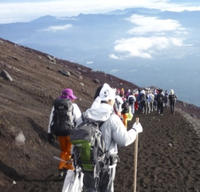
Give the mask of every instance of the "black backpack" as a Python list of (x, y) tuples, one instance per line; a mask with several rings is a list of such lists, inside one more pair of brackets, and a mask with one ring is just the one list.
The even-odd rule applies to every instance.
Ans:
[(122, 105), (122, 113), (121, 111), (122, 114), (129, 113), (129, 102), (128, 101), (124, 101), (124, 103)]
[(54, 109), (53, 120), (51, 124), (51, 133), (52, 133), (57, 136), (65, 136), (70, 135), (71, 132), (74, 126), (74, 125), (73, 106), (71, 100), (67, 99), (57, 98), (54, 102)]
[(157, 96), (157, 99), (159, 103), (162, 103), (164, 99), (164, 97), (160, 92)]
[(129, 99), (128, 100), (130, 105), (132, 105), (135, 101), (133, 97), (129, 97)]
[(141, 94), (140, 97), (140, 101), (141, 103), (146, 101), (146, 95), (145, 94)]
[(173, 94), (174, 95), (169, 95), (169, 99), (171, 102), (175, 102), (176, 98), (177, 97)]

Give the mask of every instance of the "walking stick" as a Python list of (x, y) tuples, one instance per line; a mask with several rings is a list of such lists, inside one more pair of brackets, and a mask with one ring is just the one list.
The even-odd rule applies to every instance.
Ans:
[[(138, 152), (138, 144), (139, 134), (137, 134), (135, 142), (134, 158), (134, 181), (133, 192), (136, 192), (137, 178), (137, 166)], [(136, 124), (136, 126), (141, 126), (139, 122), (139, 117), (136, 117), (136, 121), (134, 125), (133, 126)]]
[(138, 151), (138, 139), (139, 135), (137, 135), (136, 138), (135, 143), (134, 158), (134, 188), (133, 192), (136, 192), (137, 176), (137, 165)]

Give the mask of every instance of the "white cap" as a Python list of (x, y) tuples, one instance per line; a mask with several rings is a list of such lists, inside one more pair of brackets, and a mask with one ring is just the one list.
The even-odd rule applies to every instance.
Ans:
[(104, 83), (104, 84), (99, 94), (99, 96), (102, 101), (115, 100), (116, 96), (116, 89), (111, 88), (107, 83)]

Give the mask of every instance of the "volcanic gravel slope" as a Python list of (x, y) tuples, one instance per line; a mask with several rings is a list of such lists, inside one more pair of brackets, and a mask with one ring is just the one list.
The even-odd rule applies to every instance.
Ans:
[[(131, 83), (108, 74), (102, 72), (98, 72), (77, 64), (61, 60), (35, 50), (20, 46), (6, 40), (0, 39), (0, 71), (4, 69), (12, 76), (13, 80), (11, 83), (0, 76), (0, 192), (50, 192), (61, 191), (63, 182), (57, 176), (57, 169), (58, 161), (52, 158), (54, 155), (59, 156), (59, 150), (58, 143), (51, 145), (47, 143), (47, 128), (49, 115), (52, 105), (53, 100), (58, 96), (63, 88), (71, 87), (79, 98), (77, 102), (81, 109), (83, 111), (91, 105), (95, 90), (98, 86), (105, 82), (109, 83), (112, 87), (136, 88), (137, 86)], [(164, 115), (160, 116), (154, 112), (149, 115), (139, 114), (141, 123), (144, 129), (143, 133), (139, 135), (138, 173), (137, 182), (137, 191), (144, 192), (200, 192), (200, 146), (198, 134), (199, 130), (200, 110), (198, 107), (181, 102), (176, 105), (180, 107), (173, 116), (166, 108)], [(117, 173), (115, 183), (115, 191), (120, 192), (133, 192), (133, 184), (134, 144), (127, 147), (119, 148), (119, 155), (121, 160), (117, 168)], [(16, 142), (15, 137), (21, 132), (25, 137), (25, 144), (20, 144)], [(129, 127), (131, 126), (132, 122), (130, 122)]]

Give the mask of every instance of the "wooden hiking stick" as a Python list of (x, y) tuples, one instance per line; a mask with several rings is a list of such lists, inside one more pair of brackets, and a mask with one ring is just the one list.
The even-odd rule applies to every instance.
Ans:
[(138, 139), (139, 135), (137, 135), (136, 138), (135, 143), (134, 158), (134, 186), (133, 190), (134, 188), (133, 192), (136, 192), (137, 176), (137, 165), (138, 151)]

